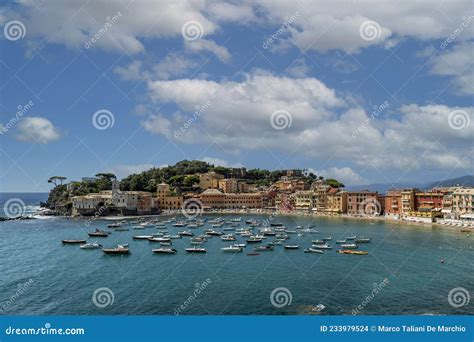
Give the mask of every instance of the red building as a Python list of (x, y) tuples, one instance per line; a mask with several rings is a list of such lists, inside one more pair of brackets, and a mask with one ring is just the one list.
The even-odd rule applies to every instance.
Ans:
[(434, 210), (443, 210), (443, 201), (444, 193), (443, 191), (434, 189), (430, 191), (424, 192), (416, 192), (415, 195), (414, 207), (415, 211), (422, 212), (430, 212)]

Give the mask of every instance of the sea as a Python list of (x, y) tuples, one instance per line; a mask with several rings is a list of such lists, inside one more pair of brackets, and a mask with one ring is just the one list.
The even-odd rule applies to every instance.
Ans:
[[(474, 314), (474, 305), (470, 296), (474, 288), (474, 236), (453, 231), (383, 222), (369, 222), (339, 218), (314, 218), (290, 216), (204, 214), (199, 218), (207, 220), (205, 226), (190, 230), (197, 236), (211, 227), (210, 220), (220, 217), (227, 221), (241, 217), (240, 227), (247, 226), (245, 221), (250, 219), (282, 224), (297, 233), (283, 243), (301, 247), (294, 251), (276, 245), (273, 251), (262, 251), (254, 255), (248, 255), (256, 244), (248, 244), (242, 253), (222, 253), (221, 248), (232, 244), (217, 236), (210, 238), (203, 246), (208, 252), (204, 254), (188, 254), (184, 249), (191, 246), (189, 236), (173, 241), (174, 255), (163, 255), (151, 253), (159, 244), (143, 240), (132, 240), (133, 235), (150, 235), (159, 231), (166, 231), (173, 235), (185, 229), (168, 224), (166, 229), (148, 228), (136, 231), (130, 224), (127, 231), (116, 231), (106, 227), (109, 221), (51, 217), (0, 222), (0, 315), (308, 315), (443, 315)], [(101, 250), (83, 250), (77, 245), (64, 245), (61, 239), (85, 239), (89, 242), (97, 241), (105, 247), (113, 247), (119, 244), (129, 244), (131, 254), (126, 256), (105, 255)], [(360, 250), (368, 251), (369, 255), (354, 255), (338, 254), (336, 241), (350, 236), (370, 237), (372, 242), (358, 245)], [(0, 195), (2, 211), (7, 201), (14, 198), (24, 202), (28, 214), (34, 215), (39, 203), (47, 199), (47, 194), (4, 194)], [(330, 238), (331, 250), (326, 250), (324, 254), (304, 253), (314, 239)], [(87, 234), (96, 228), (112, 230), (107, 238), (89, 238)], [(312, 310), (319, 304), (325, 305), (323, 311)], [(245, 239), (237, 235), (237, 243), (245, 243)], [(270, 243), (275, 237), (268, 237), (262, 244)], [(319, 232), (309, 233), (309, 227)], [(157, 217), (164, 221), (170, 217)]]

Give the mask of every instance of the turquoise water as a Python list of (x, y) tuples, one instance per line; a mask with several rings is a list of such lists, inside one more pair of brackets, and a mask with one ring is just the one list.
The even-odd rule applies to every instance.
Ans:
[[(53, 218), (37, 220), (0, 222), (0, 307), (8, 302), (3, 314), (132, 314), (148, 314), (173, 315), (182, 304), (181, 314), (255, 314), (260, 315), (307, 314), (310, 305), (324, 304), (327, 308), (322, 314), (350, 314), (385, 278), (390, 281), (359, 312), (364, 315), (381, 314), (474, 314), (473, 303), (455, 309), (448, 302), (448, 293), (452, 288), (463, 287), (472, 292), (474, 281), (473, 277), (474, 237), (448, 231), (337, 219), (315, 219), (288, 217), (279, 217), (273, 222), (280, 222), (288, 227), (316, 225), (320, 233), (301, 236), (293, 235), (288, 244), (300, 244), (301, 250), (284, 250), (282, 246), (276, 246), (273, 252), (260, 252), (260, 256), (246, 256), (253, 246), (247, 246), (245, 253), (231, 254), (221, 253), (220, 248), (231, 244), (213, 236), (205, 245), (208, 253), (204, 255), (188, 254), (183, 249), (189, 246), (189, 237), (173, 241), (173, 247), (179, 251), (176, 255), (155, 255), (150, 251), (158, 245), (149, 242), (132, 240), (133, 235), (146, 235), (159, 231), (155, 228), (115, 232), (105, 239), (96, 238), (105, 246), (113, 246), (119, 243), (130, 243), (130, 256), (106, 256), (99, 250), (82, 250), (76, 245), (62, 245), (61, 239), (87, 238), (87, 233), (96, 227), (105, 228), (106, 222), (98, 221), (87, 227), (82, 219)], [(362, 247), (371, 253), (366, 256), (336, 254), (335, 249), (322, 254), (303, 253), (302, 249), (311, 246), (311, 240), (332, 235), (334, 246), (336, 239), (353, 235), (372, 237), (372, 242)], [(113, 293), (114, 303), (102, 308), (93, 304), (92, 297), (94, 290), (107, 286)], [(291, 294), (291, 304), (278, 308), (272, 305), (270, 298), (272, 290), (284, 286)], [(19, 286), (31, 279), (31, 285), (17, 296)], [(196, 295), (196, 285), (208, 280), (208, 284)], [(184, 229), (169, 226), (168, 230), (172, 235)], [(249, 215), (241, 217), (262, 220), (267, 216)], [(197, 236), (208, 225), (192, 230)], [(228, 221), (233, 215), (221, 216)], [(238, 242), (243, 242), (244, 238), (238, 237)]]

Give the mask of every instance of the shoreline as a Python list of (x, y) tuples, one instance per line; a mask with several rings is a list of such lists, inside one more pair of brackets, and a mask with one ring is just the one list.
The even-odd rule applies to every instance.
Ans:
[[(199, 215), (207, 214), (208, 215), (257, 215), (268, 216), (270, 221), (279, 216), (302, 217), (312, 219), (316, 219), (320, 218), (325, 219), (336, 219), (350, 221), (359, 221), (372, 223), (377, 222), (382, 222), (399, 226), (419, 227), (420, 228), (434, 230), (432, 229), (459, 232), (463, 229), (468, 229), (474, 234), (474, 227), (454, 226), (449, 226), (435, 222), (429, 223), (422, 222), (408, 221), (381, 216), (362, 217), (358, 216), (353, 216), (342, 214), (337, 215), (321, 214), (315, 214), (300, 212), (280, 212), (260, 210), (213, 210), (215, 211), (203, 212)], [(128, 220), (165, 217), (184, 214), (181, 210), (169, 210), (159, 214), (130, 216), (118, 216), (98, 217), (94, 218), (83, 216), (70, 217), (68, 216), (55, 216), (58, 217), (73, 219), (80, 219), (94, 221), (111, 221)]]

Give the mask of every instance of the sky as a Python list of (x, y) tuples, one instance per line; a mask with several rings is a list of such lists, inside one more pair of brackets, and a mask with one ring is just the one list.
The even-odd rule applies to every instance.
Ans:
[(41, 1), (1, 2), (0, 23), (3, 28), (0, 35), (0, 192), (37, 192), (49, 190), (48, 178), (57, 174), (75, 180), (101, 172), (115, 172), (119, 178), (154, 167), (162, 167), (186, 159), (197, 159), (224, 166), (272, 169), (308, 169), (319, 175), (338, 179), (348, 185), (436, 181), (473, 173), (474, 96), (474, 5), (470, 0), (438, 1), (303, 1), (291, 0), (269, 1), (126, 1)]

